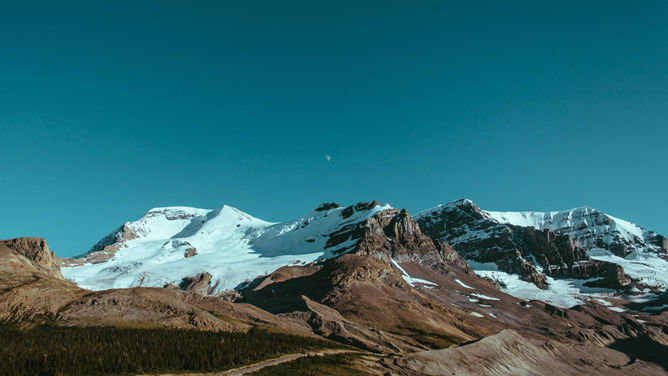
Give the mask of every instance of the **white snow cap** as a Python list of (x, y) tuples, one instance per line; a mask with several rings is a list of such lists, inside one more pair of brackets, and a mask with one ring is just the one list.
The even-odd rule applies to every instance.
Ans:
[[(351, 250), (357, 241), (351, 238), (333, 247), (327, 245), (328, 235), (348, 225), (363, 221), (378, 213), (393, 208), (389, 205), (364, 205), (345, 217), (341, 214), (345, 208), (331, 205), (326, 209), (320, 208), (312, 211), (297, 220), (281, 223), (268, 222), (254, 217), (233, 207), (226, 205), (216, 210), (183, 207), (164, 207), (151, 209), (138, 220), (124, 224), (124, 231), (132, 233), (121, 242), (113, 258), (105, 262), (62, 269), (65, 277), (72, 280), (82, 287), (95, 290), (136, 286), (150, 286), (161, 287), (168, 283), (177, 284), (184, 278), (206, 272), (212, 275), (211, 283), (215, 292), (233, 288), (256, 277), (270, 273), (281, 266), (308, 263)], [(196, 248), (196, 255), (187, 258), (183, 255), (190, 248)]]

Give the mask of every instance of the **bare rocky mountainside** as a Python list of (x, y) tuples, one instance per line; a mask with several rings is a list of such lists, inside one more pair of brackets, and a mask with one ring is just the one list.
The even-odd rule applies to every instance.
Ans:
[(589, 208), (549, 213), (503, 213), (482, 211), (470, 200), (460, 200), (410, 216), (408, 212), (370, 201), (344, 207), (334, 203), (323, 204), (295, 221), (269, 223), (227, 206), (215, 211), (181, 207), (152, 209), (141, 219), (121, 226), (79, 258), (63, 259), (54, 256), (42, 238), (21, 238), (0, 242), (0, 320), (24, 328), (45, 324), (66, 327), (114, 326), (131, 327), (175, 327), (210, 332), (228, 331), (253, 335), (253, 328), (261, 327), (296, 335), (316, 336), (348, 346), (356, 353), (339, 357), (342, 369), (355, 369), (348, 374), (409, 375), (607, 374), (620, 375), (668, 375), (668, 314), (665, 302), (665, 238)]

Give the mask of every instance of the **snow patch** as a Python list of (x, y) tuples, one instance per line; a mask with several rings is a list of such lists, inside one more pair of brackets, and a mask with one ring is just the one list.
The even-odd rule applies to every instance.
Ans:
[(568, 280), (558, 280), (548, 277), (548, 289), (542, 290), (532, 283), (521, 280), (517, 275), (500, 271), (478, 270), (474, 270), (476, 274), (497, 281), (501, 286), (502, 291), (518, 298), (528, 300), (540, 300), (556, 306), (567, 308), (583, 303), (580, 290), (572, 285)]
[(428, 288), (433, 288), (433, 286), (437, 286), (437, 284), (433, 282), (418, 278), (414, 278), (409, 275), (399, 264), (396, 260), (392, 259), (392, 263), (399, 269), (402, 274), (402, 278), (410, 285), (415, 288), (415, 283), (419, 283), (427, 286), (424, 286)]
[(463, 287), (468, 289), (472, 289), (474, 288), (467, 285), (458, 279), (455, 279), (455, 283), (456, 282)]
[(492, 297), (491, 297), (481, 294), (476, 293), (472, 293), (471, 295), (477, 297), (481, 299), (486, 300), (498, 301), (500, 299)]
[(620, 257), (607, 250), (598, 248), (588, 251), (589, 256), (595, 260), (611, 262), (622, 266), (626, 274), (634, 279), (640, 280), (642, 283), (653, 286), (657, 286), (663, 289), (668, 288), (668, 261), (661, 258), (658, 254), (650, 252), (645, 252), (636, 250), (625, 257)]

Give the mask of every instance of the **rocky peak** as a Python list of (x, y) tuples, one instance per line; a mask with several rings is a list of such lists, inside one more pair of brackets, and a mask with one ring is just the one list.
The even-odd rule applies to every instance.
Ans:
[(346, 207), (342, 212), (342, 217), (345, 219), (350, 217), (356, 212), (367, 211), (381, 205), (376, 199), (372, 202), (358, 202), (357, 204)]
[(339, 204), (335, 202), (330, 202), (332, 203), (324, 203), (319, 206), (314, 210), (317, 211), (325, 211), (337, 208), (341, 207), (340, 206)]
[(209, 272), (203, 272), (195, 276), (183, 278), (178, 287), (182, 290), (192, 292), (201, 295), (206, 295), (211, 292), (212, 289), (210, 285), (212, 276)]
[[(502, 271), (519, 275), (523, 280), (531, 282), (542, 288), (547, 288), (547, 276), (582, 279), (599, 278), (599, 283), (611, 288), (622, 288), (630, 282), (625, 275), (622, 267), (591, 259), (578, 239), (592, 234), (589, 226), (609, 225), (610, 218), (600, 216), (597, 211), (589, 208), (576, 209), (567, 214), (549, 213), (513, 213), (491, 212), (482, 210), (470, 200), (459, 200), (418, 213), (417, 221), (427, 234), (437, 239), (441, 239), (452, 245), (464, 258), (479, 263), (494, 263)], [(581, 217), (594, 214), (594, 220), (588, 222)], [(578, 228), (579, 232), (569, 231)]]
[[(434, 240), (422, 233), (420, 226), (405, 209), (400, 210), (390, 208), (379, 212), (363, 221), (341, 227), (339, 231), (330, 235), (328, 246), (334, 246), (338, 242), (348, 241), (352, 239), (356, 241), (354, 246), (348, 253), (362, 254), (374, 256), (387, 262), (394, 260), (398, 262), (405, 262), (410, 261), (435, 267), (456, 267), (465, 270), (469, 269), (467, 264), (456, 252), (444, 242)], [(378, 206), (377, 200), (371, 203), (360, 203), (349, 208), (356, 210), (368, 210), (368, 208)], [(345, 214), (341, 215), (345, 218)]]
[(580, 207), (574, 209), (550, 212), (508, 212), (482, 211), (483, 215), (488, 219), (496, 223), (549, 230), (570, 236), (577, 241), (579, 245), (588, 250), (599, 249), (609, 251), (620, 257), (624, 257), (635, 251), (650, 252), (665, 256), (668, 250), (663, 245), (663, 236), (651, 231), (642, 228), (630, 222), (614, 217), (603, 212), (589, 207)]
[(154, 208), (149, 210), (142, 218), (163, 217), (168, 220), (171, 221), (182, 219), (188, 220), (194, 217), (198, 214), (191, 209), (193, 208), (179, 207), (165, 207), (161, 208)]
[(449, 223), (457, 223), (461, 228), (455, 233), (459, 235), (466, 235), (466, 226), (484, 218), (483, 213), (475, 203), (468, 199), (461, 199), (450, 203), (432, 208), (421, 212), (416, 215), (416, 219), (422, 228), (428, 235), (437, 239), (442, 239), (447, 241), (445, 237), (452, 237), (451, 233), (445, 231)]
[(104, 262), (112, 258), (123, 245), (126, 241), (138, 238), (139, 234), (131, 227), (129, 223), (125, 223), (116, 230), (103, 238), (90, 249), (86, 254), (80, 257), (85, 261), (94, 264)]
[(54, 277), (62, 279), (63, 277), (59, 267), (57, 266), (54, 252), (50, 251), (45, 239), (37, 237), (22, 237), (13, 239), (0, 241), (0, 253), (6, 258), (17, 258), (31, 266)]

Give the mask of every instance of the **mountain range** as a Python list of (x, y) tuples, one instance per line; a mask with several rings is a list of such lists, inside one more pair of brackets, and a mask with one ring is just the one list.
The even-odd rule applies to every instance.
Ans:
[(665, 374), (668, 344), (668, 241), (664, 236), (588, 207), (558, 212), (495, 212), (480, 209), (473, 201), (464, 199), (444, 204), (415, 214), (373, 201), (346, 206), (326, 202), (294, 221), (270, 223), (228, 206), (213, 210), (179, 207), (152, 208), (142, 218), (121, 225), (79, 258), (59, 258), (52, 253), (42, 238), (22, 238), (5, 241), (0, 245), (1, 272), (0, 319), (26, 328), (36, 325), (77, 326), (136, 326), (171, 327), (209, 331), (243, 331), (262, 325), (301, 335), (319, 337), (357, 349), (359, 353), (347, 361), (357, 374), (424, 375), (465, 374)]
[[(335, 257), (363, 247), (389, 261), (402, 261), (421, 257), (412, 253), (397, 254), (392, 250), (406, 239), (398, 239), (377, 223), (380, 218), (394, 218), (410, 214), (376, 202), (361, 203), (343, 208), (334, 203), (324, 204), (298, 219), (282, 223), (270, 223), (228, 206), (215, 210), (175, 207), (152, 209), (137, 221), (127, 222), (97, 243), (82, 257), (62, 262), (64, 274), (80, 286), (94, 290), (140, 286), (161, 287), (167, 284), (180, 285), (186, 279), (205, 272), (209, 275), (207, 293), (214, 294), (241, 287), (256, 277), (268, 274), (282, 266), (303, 265)], [(492, 279), (509, 294), (526, 299), (537, 298), (567, 308), (597, 294), (621, 293), (627, 298), (643, 299), (664, 291), (668, 285), (668, 239), (631, 223), (587, 207), (558, 212), (494, 212), (482, 210), (470, 200), (463, 199), (420, 212), (400, 236), (412, 236), (418, 226), (429, 237), (451, 246), (469, 263), (477, 274)], [(379, 239), (370, 247), (363, 243), (366, 233), (374, 233)], [(421, 249), (428, 241), (410, 247)]]

